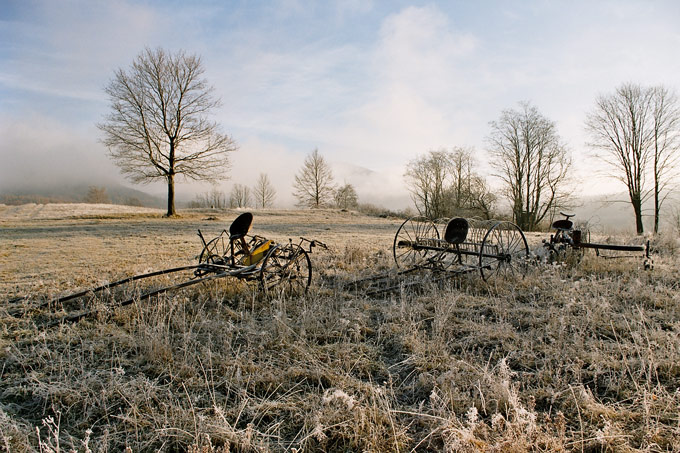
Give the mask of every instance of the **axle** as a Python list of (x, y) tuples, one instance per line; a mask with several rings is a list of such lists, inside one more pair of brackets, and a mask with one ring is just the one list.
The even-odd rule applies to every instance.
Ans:
[[(495, 254), (481, 253), (456, 246), (447, 246), (445, 247), (433, 245), (427, 245), (419, 242), (407, 241), (402, 240), (397, 243), (397, 247), (408, 247), (417, 251), (425, 251), (446, 252), (469, 256), (478, 256), (495, 259), (502, 261), (510, 261), (510, 254)], [(481, 247), (481, 245), (477, 243), (461, 243), (460, 246), (464, 246)], [(436, 243), (444, 241), (440, 240), (430, 239), (427, 241)]]

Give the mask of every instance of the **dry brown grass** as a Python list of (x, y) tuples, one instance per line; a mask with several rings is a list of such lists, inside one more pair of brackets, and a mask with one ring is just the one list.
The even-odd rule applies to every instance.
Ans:
[[(39, 326), (49, 315), (38, 311), (22, 319), (8, 315), (5, 301), (0, 309), (0, 447), (12, 451), (251, 451), (679, 451), (680, 447), (680, 299), (678, 257), (669, 252), (657, 258), (654, 272), (640, 270), (641, 260), (604, 261), (587, 254), (579, 266), (538, 266), (522, 281), (486, 285), (475, 274), (373, 298), (336, 289), (336, 284), (391, 267), (389, 249), (399, 221), (322, 211), (314, 213), (256, 212), (253, 232), (282, 241), (302, 235), (328, 242), (332, 249), (312, 256), (317, 286), (304, 298), (261, 298), (250, 285), (221, 281), (177, 292), (122, 309), (105, 310), (106, 299), (88, 301), (103, 308), (96, 317), (50, 329)], [(208, 212), (195, 212), (170, 220), (153, 217), (3, 222), (0, 243), (0, 289), (7, 297), (52, 295), (135, 273), (189, 262), (200, 250), (194, 229), (217, 234), (236, 214), (217, 213), (221, 221), (206, 220)]]

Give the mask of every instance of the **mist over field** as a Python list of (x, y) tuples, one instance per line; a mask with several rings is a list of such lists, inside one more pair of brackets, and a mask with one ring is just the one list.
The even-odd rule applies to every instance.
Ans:
[[(60, 185), (127, 184), (109, 159), (96, 126), (109, 109), (103, 89), (117, 68), (125, 68), (144, 47), (165, 46), (197, 53), (204, 59), (206, 77), (223, 103), (215, 118), (240, 146), (218, 189), (228, 193), (234, 183), (251, 185), (261, 172), (268, 174), (277, 190), (279, 207), (292, 207), (291, 183), (305, 156), (317, 147), (335, 169), (337, 181), (355, 184), (360, 200), (399, 210), (410, 204), (402, 178), (406, 163), (429, 150), (456, 146), (473, 147), (482, 175), (490, 176), (487, 136), (490, 122), (522, 100), (531, 101), (553, 122), (574, 157), (577, 182), (573, 192), (579, 197), (620, 192), (623, 188), (593, 173), (602, 166), (590, 158), (583, 122), (596, 97), (627, 81), (649, 85), (675, 83), (679, 62), (671, 56), (677, 47), (678, 10), (674, 2), (572, 2), (568, 9), (561, 4), (505, 2), (471, 6), (464, 3), (447, 2), (419, 5), (361, 2), (334, 2), (312, 5), (283, 1), (253, 6), (247, 2), (212, 3), (202, 2), (178, 5), (170, 12), (159, 2), (69, 3), (7, 1), (3, 4), (0, 36), (6, 45), (2, 54), (0, 122), (0, 189), (11, 190)], [(209, 184), (179, 182), (177, 194), (184, 201), (212, 188)], [(166, 191), (160, 184), (134, 188), (159, 197)], [(349, 171), (347, 165), (369, 170)]]

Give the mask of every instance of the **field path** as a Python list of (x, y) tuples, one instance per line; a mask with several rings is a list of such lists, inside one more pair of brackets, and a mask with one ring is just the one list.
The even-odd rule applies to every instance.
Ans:
[(107, 204), (65, 203), (41, 204), (30, 203), (28, 204), (14, 206), (0, 205), (0, 223), (9, 221), (60, 219), (88, 216), (99, 216), (129, 214), (161, 214), (164, 212), (159, 209)]

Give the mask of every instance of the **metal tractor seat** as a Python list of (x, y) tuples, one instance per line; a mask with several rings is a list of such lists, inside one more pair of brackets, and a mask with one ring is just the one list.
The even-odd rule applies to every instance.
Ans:
[(249, 211), (238, 216), (232, 223), (229, 229), (230, 236), (230, 240), (234, 240), (241, 239), (246, 236), (252, 224), (253, 216)]
[(567, 231), (571, 230), (573, 226), (573, 222), (569, 220), (565, 219), (561, 219), (553, 222), (552, 227), (553, 228), (557, 230), (566, 231)]
[(467, 236), (469, 225), (468, 221), (464, 218), (452, 218), (448, 223), (445, 232), (444, 238), (447, 243), (454, 245), (460, 244), (464, 242)]
[[(250, 255), (248, 244), (245, 238), (252, 224), (253, 216), (249, 211), (238, 216), (232, 223), (229, 229), (230, 237), (230, 244), (232, 259), (232, 265), (236, 264), (235, 255), (242, 253), (246, 256)], [(234, 243), (237, 243), (236, 249), (240, 248), (240, 251), (235, 249)]]

